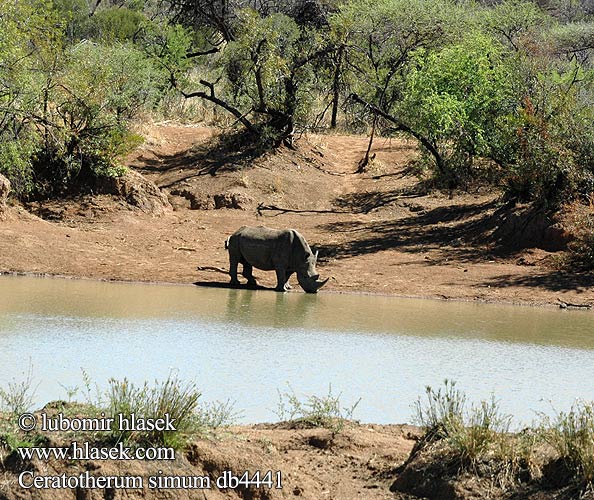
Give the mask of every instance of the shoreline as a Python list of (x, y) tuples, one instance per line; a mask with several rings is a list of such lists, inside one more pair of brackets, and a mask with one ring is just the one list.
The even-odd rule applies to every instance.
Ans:
[[(427, 300), (443, 302), (473, 303), (482, 305), (507, 306), (530, 308), (538, 308), (557, 309), (575, 311), (590, 311), (593, 306), (568, 304), (564, 307), (562, 302), (539, 302), (499, 300), (489, 299), (456, 297), (412, 295), (393, 294), (362, 290), (324, 290), (317, 293), (322, 295), (329, 294), (355, 296), (359, 295), (364, 296), (391, 297), (396, 299)], [(201, 286), (194, 283), (189, 283), (170, 281), (146, 281), (134, 279), (100, 278), (43, 272), (6, 270), (0, 269), (0, 276), (36, 278), (91, 281), (96, 282), (164, 286)], [(243, 290), (251, 290), (243, 285), (232, 289)], [(284, 293), (305, 293), (298, 289)], [(261, 291), (279, 293), (270, 288)], [(219, 287), (225, 289), (228, 287)]]

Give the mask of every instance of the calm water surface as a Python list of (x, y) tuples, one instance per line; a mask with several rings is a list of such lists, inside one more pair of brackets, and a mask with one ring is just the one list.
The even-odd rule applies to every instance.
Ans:
[(209, 289), (190, 286), (150, 285), (0, 276), (0, 386), (22, 378), (31, 363), (38, 388), (36, 400), (40, 405), (52, 399), (66, 399), (66, 387), (82, 386), (82, 368), (103, 388), (110, 377), (129, 379), (136, 382), (166, 378), (173, 368), (182, 378), (196, 380), (206, 400), (235, 400), (244, 422), (276, 420), (277, 389), (286, 390), (288, 381), (298, 395), (326, 395), (330, 383), (334, 392), (341, 392), (345, 405), (363, 398), (354, 416), (363, 421), (385, 423), (410, 421), (414, 401), (426, 385), (439, 386), (445, 377), (455, 380), (471, 399), (489, 398), (493, 392), (506, 412), (514, 414), (518, 423), (529, 423), (537, 412), (568, 408), (576, 398), (594, 399), (594, 312), (444, 302), (359, 295), (276, 293), (268, 291)]

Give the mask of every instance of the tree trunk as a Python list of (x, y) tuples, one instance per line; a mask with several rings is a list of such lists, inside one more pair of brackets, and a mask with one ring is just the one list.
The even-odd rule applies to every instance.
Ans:
[(367, 149), (364, 158), (360, 161), (358, 166), (357, 173), (364, 173), (367, 166), (368, 166), (370, 159), (370, 153), (372, 146), (376, 129), (377, 123), (377, 115), (374, 115), (370, 136)]
[(334, 75), (333, 86), (333, 99), (332, 103), (331, 128), (336, 128), (337, 124), (337, 117), (339, 104), (340, 92), (340, 80), (342, 61), (343, 52), (344, 48), (342, 46), (337, 53), (336, 62), (336, 66)]
[(389, 114), (363, 99), (356, 94), (351, 94), (349, 98), (367, 107), (377, 115), (375, 116), (380, 116), (394, 124), (396, 130), (406, 132), (414, 137), (427, 149), (434, 159), (438, 169), (442, 175), (447, 176), (449, 172), (443, 159), (436, 147), (431, 141), (404, 123), (399, 119)]

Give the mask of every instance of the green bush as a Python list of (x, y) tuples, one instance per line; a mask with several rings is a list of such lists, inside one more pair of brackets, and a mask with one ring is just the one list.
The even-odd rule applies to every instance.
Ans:
[(167, 413), (175, 422), (175, 431), (122, 431), (114, 430), (114, 437), (118, 440), (149, 443), (155, 445), (163, 445), (177, 447), (181, 447), (187, 435), (197, 430), (196, 425), (196, 412), (201, 394), (193, 382), (185, 383), (172, 374), (163, 382), (156, 381), (152, 387), (146, 381), (141, 387), (130, 382), (125, 378), (121, 381), (114, 379), (109, 379), (109, 388), (105, 395), (105, 405), (110, 416), (114, 417), (120, 414), (128, 418), (133, 414), (143, 418), (164, 418)]
[(278, 391), (279, 400), (276, 413), (278, 418), (282, 421), (295, 421), (313, 427), (322, 427), (331, 430), (333, 434), (337, 434), (343, 430), (348, 421), (352, 419), (353, 414), (360, 401), (360, 399), (349, 407), (342, 407), (341, 394), (333, 394), (331, 385), (329, 385), (328, 394), (322, 397), (313, 395), (308, 396), (303, 400), (296, 395), (293, 389), (289, 385), (289, 391), (283, 393)]
[(0, 137), (0, 173), (7, 177), (11, 183), (11, 188), (18, 198), (22, 198), (27, 196), (34, 191), (35, 187), (34, 180), (34, 174), (32, 162), (36, 148), (32, 142), (28, 142), (24, 140), (6, 140), (2, 141)]
[(97, 11), (93, 16), (88, 19), (84, 26), (85, 33), (86, 37), (102, 43), (107, 43), (132, 41), (139, 32), (143, 26), (146, 18), (142, 13), (125, 7), (109, 7)]
[(510, 77), (510, 67), (502, 45), (491, 37), (476, 32), (468, 34), (461, 42), (435, 52), (417, 51), (412, 69), (405, 84), (403, 99), (399, 107), (400, 114), (411, 128), (428, 140), (438, 152), (442, 163), (434, 163), (436, 177), (449, 187), (462, 186), (477, 177), (476, 157), (489, 157), (494, 133), (494, 125), (499, 116), (507, 114), (513, 109), (512, 89)]
[(435, 390), (429, 386), (426, 387), (426, 400), (420, 398), (415, 402), (414, 407), (415, 412), (414, 421), (423, 428), (430, 439), (444, 439), (448, 437), (453, 430), (457, 429), (463, 424), (464, 418), (464, 412), (466, 404), (466, 395), (457, 388), (455, 382), (445, 379), (443, 386)]
[(493, 398), (467, 407), (466, 395), (457, 388), (455, 382), (446, 379), (443, 386), (436, 390), (427, 386), (425, 400), (419, 398), (415, 404), (415, 421), (425, 429), (425, 444), (438, 441), (449, 451), (459, 458), (463, 465), (475, 466), (478, 461), (489, 456), (498, 457), (507, 461), (512, 459), (500, 452), (502, 448), (501, 438), (508, 433), (511, 417), (501, 413), (498, 402)]
[(546, 440), (566, 462), (572, 469), (580, 481), (589, 486), (594, 485), (594, 403), (579, 401), (574, 404), (568, 413), (560, 412), (553, 418), (544, 418), (542, 430)]

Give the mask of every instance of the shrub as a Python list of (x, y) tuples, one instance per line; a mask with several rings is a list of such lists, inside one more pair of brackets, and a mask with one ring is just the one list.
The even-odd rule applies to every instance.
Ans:
[(22, 380), (18, 380), (14, 379), (8, 384), (6, 389), (0, 387), (0, 411), (5, 412), (9, 412), (11, 415), (16, 416), (30, 409), (33, 403), (35, 395), (36, 387), (33, 387), (32, 368), (32, 364), (30, 364)]
[(554, 418), (543, 417), (542, 431), (546, 440), (566, 462), (574, 472), (577, 478), (587, 486), (592, 486), (594, 481), (594, 402), (578, 401), (573, 405), (568, 413), (558, 412)]
[(171, 373), (166, 380), (162, 382), (156, 381), (152, 387), (146, 381), (143, 385), (138, 386), (130, 382), (125, 378), (121, 381), (114, 379), (109, 379), (109, 388), (105, 394), (105, 403), (108, 414), (115, 418), (120, 413), (127, 419), (134, 413), (137, 417), (148, 418), (164, 418), (167, 413), (171, 419), (175, 419), (175, 431), (123, 431), (113, 430), (114, 436), (117, 440), (121, 440), (179, 447), (184, 443), (184, 438), (190, 433), (197, 430), (195, 417), (199, 399), (201, 395), (193, 382), (184, 383)]
[(494, 454), (495, 450), (500, 443), (501, 436), (508, 432), (511, 418), (501, 413), (498, 402), (493, 398), (467, 407), (465, 394), (457, 389), (455, 382), (446, 379), (443, 386), (436, 391), (428, 386), (426, 390), (426, 401), (419, 398), (415, 404), (415, 421), (425, 429), (424, 443), (441, 441), (443, 445), (465, 464), (476, 465), (478, 460), (490, 454)]
[(431, 386), (426, 386), (426, 402), (420, 398), (415, 402), (414, 407), (415, 412), (414, 421), (419, 425), (424, 428), (427, 436), (431, 439), (443, 439), (448, 437), (455, 429), (459, 428), (463, 421), (466, 402), (466, 397), (463, 392), (457, 389), (455, 382), (445, 379), (443, 387), (440, 387), (436, 392)]
[[(408, 125), (430, 143), (436, 151), (431, 153), (437, 179), (450, 187), (463, 186), (477, 177), (476, 157), (489, 157), (495, 122), (498, 117), (509, 113), (513, 108), (510, 68), (502, 45), (493, 38), (480, 33), (470, 33), (460, 42), (440, 50), (428, 53), (424, 50), (417, 51), (412, 68), (405, 84), (400, 111)], [(429, 158), (426, 147), (424, 151)]]
[(3, 141), (0, 136), (0, 172), (8, 178), (11, 183), (12, 191), (20, 198), (28, 196), (35, 188), (34, 181), (34, 174), (32, 162), (32, 158), (36, 149), (34, 142), (22, 140), (7, 140)]
[(348, 421), (352, 419), (353, 414), (360, 401), (360, 399), (349, 407), (342, 407), (341, 394), (333, 394), (331, 385), (329, 385), (328, 395), (320, 396), (311, 395), (302, 400), (296, 395), (293, 389), (289, 385), (289, 391), (283, 393), (278, 391), (279, 400), (276, 413), (277, 417), (282, 421), (296, 421), (312, 427), (322, 427), (331, 430), (334, 435), (341, 432)]
[(501, 436), (509, 431), (510, 417), (501, 413), (498, 402), (492, 397), (489, 401), (482, 401), (477, 405), (472, 405), (463, 423), (451, 429), (448, 438), (448, 443), (451, 448), (464, 462), (473, 464), (493, 451), (493, 446), (498, 444)]

